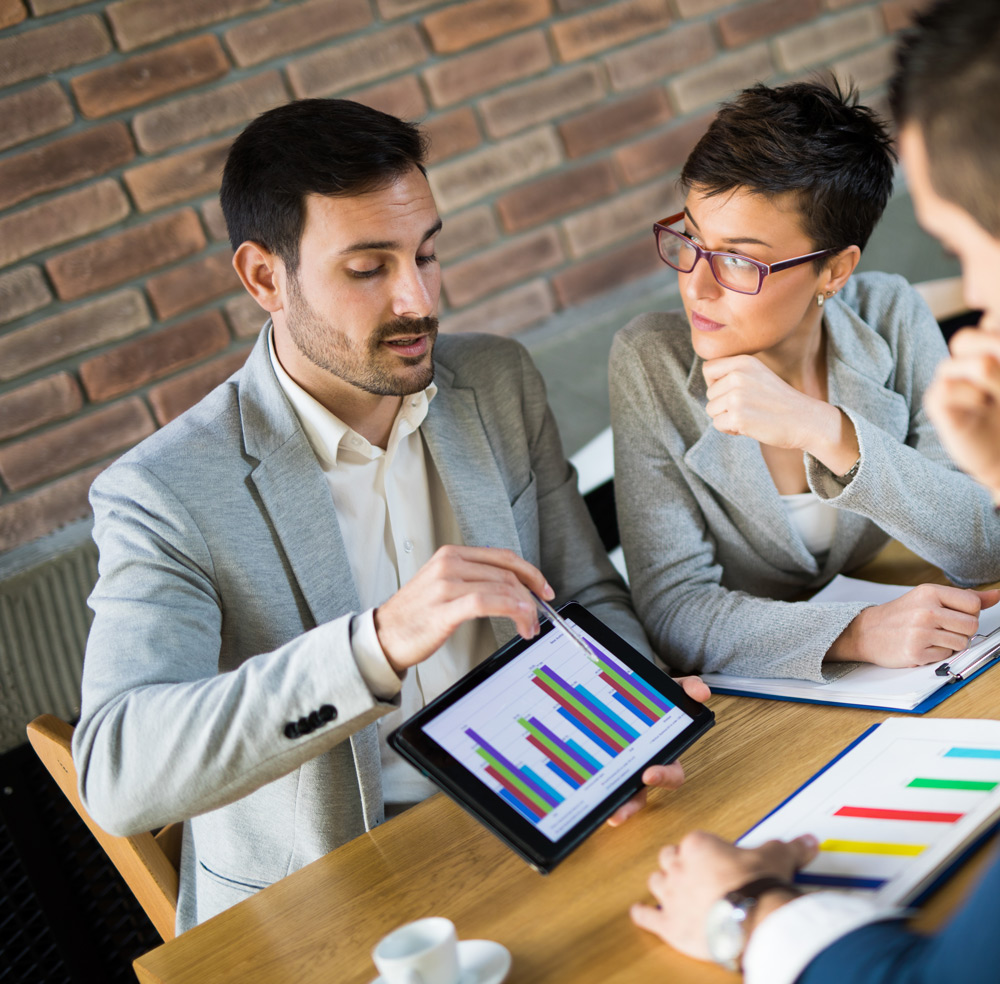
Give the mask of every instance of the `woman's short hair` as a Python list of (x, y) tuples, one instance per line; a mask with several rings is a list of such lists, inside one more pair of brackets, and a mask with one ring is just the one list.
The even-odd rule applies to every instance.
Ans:
[(773, 88), (760, 83), (742, 91), (735, 99), (722, 105), (709, 128), (688, 157), (681, 174), (682, 185), (715, 196), (740, 188), (767, 197), (791, 193), (798, 197), (803, 227), (815, 249), (843, 249), (854, 244), (863, 250), (891, 195), (895, 157), (889, 132), (873, 111), (858, 103), (857, 91), (851, 87), (845, 95), (838, 83), (796, 82)]

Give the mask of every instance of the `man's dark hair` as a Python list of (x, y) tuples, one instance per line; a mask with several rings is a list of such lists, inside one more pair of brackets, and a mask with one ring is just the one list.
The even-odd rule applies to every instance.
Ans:
[[(766, 197), (792, 193), (799, 197), (803, 228), (815, 248), (840, 250), (855, 244), (863, 250), (891, 194), (895, 156), (887, 129), (871, 110), (859, 104), (853, 87), (845, 94), (835, 81), (830, 86), (816, 82), (798, 82), (772, 88), (760, 83), (742, 91), (735, 99), (722, 105), (711, 125), (688, 157), (680, 178), (685, 188), (695, 187), (713, 197), (741, 188)], [(815, 263), (819, 270), (827, 260), (822, 258)]]
[(896, 52), (896, 70), (890, 85), (891, 108), (900, 126), (913, 122), (919, 126), (927, 152), (931, 184), (941, 197), (965, 209), (991, 236), (1000, 237), (1000, 119), (997, 107), (1000, 100), (1000, 4), (995, 0), (941, 0), (916, 17), (912, 27), (905, 31)]
[(417, 126), (358, 103), (340, 99), (303, 99), (275, 108), (256, 117), (233, 142), (224, 168), (220, 198), (233, 250), (246, 241), (253, 241), (280, 257), (290, 272), (298, 270), (299, 246), (305, 220), (305, 197), (310, 194), (351, 197), (382, 189), (415, 167), (423, 171), (428, 141)]

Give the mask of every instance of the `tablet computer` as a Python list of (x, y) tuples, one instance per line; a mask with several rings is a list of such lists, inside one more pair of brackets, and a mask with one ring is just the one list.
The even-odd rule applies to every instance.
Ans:
[(642, 786), (641, 775), (647, 766), (671, 762), (715, 722), (712, 712), (686, 695), (680, 686), (581, 605), (571, 602), (558, 610), (593, 651), (590, 658), (551, 622), (543, 620), (540, 634), (531, 640), (515, 638), (389, 735), (390, 745), (541, 873), (550, 871)]

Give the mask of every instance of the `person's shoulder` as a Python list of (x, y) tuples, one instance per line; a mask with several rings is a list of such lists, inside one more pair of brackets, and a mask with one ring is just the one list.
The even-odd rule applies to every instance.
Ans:
[(887, 341), (893, 349), (900, 345), (906, 346), (922, 339), (936, 343), (942, 340), (939, 329), (933, 315), (918, 291), (901, 275), (873, 271), (853, 275), (841, 291), (840, 299), (864, 324)]
[(612, 345), (610, 361), (611, 371), (625, 368), (637, 359), (645, 366), (655, 365), (659, 370), (677, 371), (686, 376), (695, 357), (687, 318), (682, 310), (664, 312), (649, 312), (638, 315), (616, 333)]
[(452, 374), (456, 383), (460, 385), (473, 385), (478, 381), (495, 379), (498, 371), (518, 369), (522, 371), (525, 366), (533, 366), (528, 352), (520, 342), (507, 337), (482, 333), (439, 334), (435, 344), (434, 361)]

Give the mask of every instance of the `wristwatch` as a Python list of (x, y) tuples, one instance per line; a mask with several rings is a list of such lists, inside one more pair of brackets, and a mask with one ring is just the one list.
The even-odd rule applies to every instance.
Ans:
[(716, 963), (730, 971), (739, 971), (741, 959), (747, 942), (746, 926), (747, 920), (763, 894), (777, 887), (799, 895), (798, 890), (784, 879), (769, 876), (756, 879), (727, 894), (712, 905), (706, 917), (706, 936), (710, 955)]

